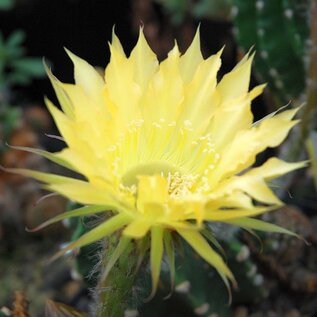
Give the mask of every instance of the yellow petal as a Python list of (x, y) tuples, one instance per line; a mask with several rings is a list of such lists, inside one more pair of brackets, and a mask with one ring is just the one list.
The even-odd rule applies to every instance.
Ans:
[(252, 200), (249, 196), (244, 193), (239, 191), (234, 191), (236, 192), (232, 192), (229, 196), (223, 197), (217, 201), (216, 201), (220, 207), (232, 207), (245, 209), (249, 209), (254, 207), (252, 201)]
[(141, 102), (145, 124), (149, 125), (149, 129), (153, 129), (152, 122), (160, 124), (160, 120), (164, 120), (169, 123), (176, 121), (180, 112), (181, 103), (183, 99), (183, 91), (184, 89), (178, 66), (179, 60), (179, 51), (176, 43), (173, 50), (169, 52), (167, 59), (163, 61), (160, 65), (159, 71), (155, 73), (149, 85)]
[(220, 152), (228, 143), (232, 142), (232, 140), (240, 131), (252, 128), (253, 116), (251, 109), (251, 101), (261, 93), (266, 85), (261, 85), (256, 87), (251, 91), (247, 94), (241, 96), (225, 104), (223, 104), (216, 109), (215, 114), (210, 124), (209, 130), (213, 138), (216, 150)]
[(71, 120), (51, 103), (52, 102), (45, 98), (45, 102), (49, 111), (53, 117), (56, 124), (65, 141), (68, 145), (70, 147), (80, 149), (80, 151), (83, 155), (87, 155), (91, 150), (88, 145), (84, 143), (80, 140), (76, 134), (75, 123)]
[(296, 120), (290, 121), (289, 116), (294, 114), (298, 111), (296, 110), (285, 111), (271, 118), (262, 121), (258, 127), (256, 127), (257, 139), (261, 141), (262, 145), (260, 149), (262, 152), (263, 146), (268, 147), (276, 147), (285, 139), (289, 132), (291, 128), (300, 121)]
[(109, 210), (111, 210), (112, 206), (85, 206), (69, 211), (65, 212), (50, 219), (44, 222), (35, 228), (30, 230), (30, 229), (27, 230), (33, 232), (44, 228), (47, 226), (62, 220), (71, 218), (76, 217), (92, 214), (103, 212)]
[(72, 148), (66, 148), (61, 151), (53, 154), (60, 160), (67, 162), (72, 165), (74, 169), (84, 175), (90, 175), (93, 173), (94, 167), (91, 161), (84, 157), (83, 157), (82, 153), (79, 152)]
[(40, 149), (33, 148), (20, 146), (10, 146), (10, 148), (17, 150), (24, 151), (38, 155), (46, 158), (53, 162), (72, 170), (75, 170), (76, 172), (76, 168), (70, 163), (70, 161), (65, 160), (57, 155), (60, 153), (51, 153), (47, 151)]
[(149, 231), (152, 224), (152, 223), (142, 219), (137, 219), (132, 222), (124, 229), (123, 234), (130, 237), (138, 239), (146, 235), (148, 231)]
[(211, 184), (217, 184), (220, 180), (232, 175), (240, 172), (254, 163), (257, 154), (261, 152), (268, 147), (276, 147), (285, 139), (288, 134), (290, 129), (299, 121), (296, 120), (290, 121), (290, 118), (295, 114), (297, 110), (290, 110), (286, 114), (280, 113), (273, 117), (270, 117), (264, 120), (258, 125), (248, 130), (244, 130), (239, 132), (230, 143), (222, 149), (221, 157), (216, 169), (209, 176)]
[(217, 108), (218, 96), (215, 90), (217, 82), (217, 73), (221, 64), (220, 56), (223, 51), (219, 51), (218, 53), (201, 62), (196, 71), (190, 84), (185, 91), (185, 98), (182, 107), (182, 113), (180, 119), (182, 121), (189, 120), (196, 129), (202, 132), (206, 127), (210, 119)]
[(137, 205), (137, 209), (143, 214), (145, 210), (145, 204), (162, 204), (162, 205), (166, 203), (168, 198), (168, 185), (167, 180), (165, 177), (158, 175), (154, 176), (139, 176), (138, 190)]
[(154, 53), (149, 46), (144, 36), (143, 32), (143, 28), (140, 28), (138, 41), (134, 49), (133, 49), (129, 58), (129, 61), (132, 65), (133, 70), (134, 74), (134, 79), (140, 86), (142, 90), (145, 89), (148, 84), (150, 79), (158, 68), (158, 61)]
[(260, 202), (262, 202), (268, 204), (273, 204), (280, 205), (283, 203), (278, 198), (272, 191), (268, 186), (263, 179), (259, 178), (250, 178), (238, 177), (235, 186), (241, 190), (245, 192), (253, 198)]
[(6, 171), (12, 173), (19, 174), (24, 176), (31, 177), (42, 182), (47, 183), (62, 184), (66, 182), (77, 181), (77, 180), (63, 176), (58, 175), (49, 173), (45, 173), (37, 171), (27, 169), (13, 168), (3, 168), (5, 172)]
[(194, 38), (191, 44), (185, 53), (185, 54), (181, 56), (179, 66), (180, 64), (180, 72), (184, 83), (186, 83), (190, 82), (198, 66), (203, 60), (203, 59), (200, 48), (200, 27), (198, 27)]
[(254, 57), (253, 53), (250, 58), (246, 58), (242, 61), (230, 72), (223, 76), (222, 80), (220, 82), (217, 87), (217, 89), (221, 96), (222, 96), (223, 102), (239, 97), (243, 94), (247, 93), (249, 87), (251, 70), (251, 65)]
[(277, 178), (296, 169), (302, 168), (307, 166), (308, 162), (306, 161), (291, 163), (286, 162), (275, 157), (272, 157), (259, 167), (251, 169), (250, 171), (244, 174), (245, 175), (260, 177), (264, 178), (266, 180), (270, 180), (276, 178)]
[(228, 223), (247, 229), (253, 229), (261, 231), (270, 232), (272, 232), (286, 234), (294, 236), (299, 237), (297, 234), (282, 227), (262, 221), (262, 220), (250, 218), (241, 218), (239, 219), (234, 219), (226, 221)]
[(74, 181), (70, 181), (57, 184), (50, 184), (45, 186), (45, 188), (51, 191), (59, 193), (64, 196), (79, 203), (84, 204), (107, 205), (112, 206), (112, 209), (118, 210), (118, 199), (113, 196), (111, 188), (108, 189), (108, 193), (87, 182), (76, 180), (72, 180)]
[(101, 189), (88, 182), (83, 181), (79, 180), (54, 174), (46, 173), (25, 169), (4, 169), (9, 172), (15, 173), (36, 179), (47, 184), (45, 188), (49, 190), (60, 194), (70, 199), (78, 202), (84, 204), (107, 205), (111, 206), (115, 209), (119, 208), (118, 207), (118, 201), (115, 195), (114, 191), (109, 183), (106, 193), (103, 189)]
[(119, 213), (96, 227), (80, 237), (79, 239), (73, 242), (66, 247), (61, 250), (51, 259), (54, 260), (61, 256), (67, 252), (76, 248), (80, 248), (86, 245), (94, 242), (100, 240), (100, 239), (109, 235), (121, 228), (130, 222), (130, 217), (125, 214)]
[(200, 233), (194, 231), (182, 230), (176, 230), (189, 244), (201, 257), (215, 268), (220, 274), (225, 276), (234, 282), (234, 278), (231, 272), (223, 260), (210, 246), (207, 242), (201, 235)]
[(205, 220), (212, 221), (225, 221), (237, 218), (255, 216), (277, 209), (277, 207), (253, 207), (252, 209), (248, 209), (242, 210), (244, 209), (228, 210), (208, 211), (205, 214)]
[(111, 44), (114, 49), (120, 54), (124, 57), (126, 57), (125, 53), (124, 52), (123, 48), (120, 41), (116, 35), (115, 33), (115, 29), (113, 26), (112, 35), (112, 39)]
[(46, 64), (47, 63), (44, 63), (45, 69), (48, 76), (54, 89), (59, 102), (62, 108), (62, 109), (67, 116), (72, 119), (74, 118), (74, 108), (68, 97), (66, 93), (63, 89), (62, 87), (62, 83), (53, 75), (51, 71)]
[(68, 55), (72, 61), (74, 65), (74, 75), (76, 84), (83, 88), (86, 94), (90, 96), (93, 100), (97, 100), (100, 96), (104, 86), (104, 82), (102, 78), (98, 72), (89, 64), (84, 60), (80, 58), (71, 52), (69, 50), (65, 49)]
[(141, 89), (135, 82), (133, 78), (134, 74), (133, 70), (133, 66), (126, 57), (111, 44), (110, 46), (111, 56), (110, 63), (107, 65), (105, 73), (105, 80), (106, 84), (105, 88), (106, 92), (104, 92), (109, 98), (118, 112), (117, 118), (119, 118), (127, 124), (132, 121), (140, 117), (139, 112), (138, 104), (141, 94)]

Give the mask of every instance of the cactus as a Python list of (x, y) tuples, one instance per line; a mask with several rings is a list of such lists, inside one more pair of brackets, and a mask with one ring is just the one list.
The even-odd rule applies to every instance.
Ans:
[[(218, 274), (193, 252), (191, 248), (184, 244), (183, 250), (183, 254), (177, 256), (175, 278), (175, 288), (168, 300), (162, 301), (162, 297), (169, 293), (169, 272), (163, 272), (161, 279), (161, 290), (155, 299), (140, 308), (140, 315), (153, 317), (160, 316), (219, 316), (224, 317), (233, 315), (230, 307), (228, 293)], [(258, 274), (256, 265), (250, 257), (250, 253), (248, 247), (237, 238), (231, 236), (230, 240), (222, 241), (222, 245), (224, 246), (228, 263), (238, 281), (239, 289), (233, 292), (233, 303), (238, 304), (242, 303), (253, 302), (262, 298), (264, 294), (264, 290), (261, 286), (262, 282), (262, 276)], [(179, 309), (176, 313), (175, 308)]]
[[(162, 301), (162, 296), (166, 296), (170, 290), (169, 272), (163, 268), (163, 272), (161, 276), (161, 290), (154, 300), (144, 305), (142, 301), (136, 302), (133, 296), (128, 299), (130, 311), (141, 310), (142, 316), (153, 315), (153, 311), (157, 312), (159, 316), (168, 311), (175, 305), (171, 304), (176, 301), (181, 304), (182, 309), (193, 315), (204, 316), (215, 314), (225, 317), (231, 315), (231, 309), (228, 304), (229, 300), (228, 293), (218, 274), (199, 257), (194, 252), (189, 246), (183, 245), (183, 254), (179, 254), (176, 259), (175, 287), (169, 300)], [(235, 237), (235, 231), (221, 243), (226, 251), (225, 257), (238, 282), (239, 290), (234, 291), (233, 299), (234, 303), (249, 302), (255, 301), (263, 296), (264, 290), (260, 287), (261, 281), (261, 276), (256, 273), (256, 265), (251, 258), (247, 247), (239, 239)], [(97, 266), (99, 257), (95, 255), (101, 253), (101, 246), (97, 243), (83, 247), (76, 255), (75, 268), (85, 281), (89, 287), (95, 287), (97, 282), (97, 273), (94, 268)], [(71, 226), (74, 231), (72, 238), (73, 241), (89, 230), (89, 223), (91, 218), (77, 218), (73, 221)], [(137, 294), (141, 297), (145, 298), (150, 292), (150, 284), (145, 282), (148, 280), (144, 274), (139, 274), (134, 289), (142, 289), (142, 294)], [(77, 207), (72, 204), (72, 208)]]
[(312, 0), (233, 0), (229, 1), (209, 0), (192, 1), (180, 0), (169, 1), (157, 0), (170, 16), (172, 23), (178, 25), (184, 22), (186, 17), (191, 17), (195, 19), (229, 19), (227, 12), (231, 2), (231, 9), (235, 33), (238, 43), (244, 51), (248, 51), (253, 46), (257, 52), (255, 62), (256, 69), (261, 81), (266, 81), (277, 99), (277, 106), (283, 105), (291, 100), (300, 98), (304, 91), (308, 54), (311, 4)]
[(160, 4), (170, 17), (172, 23), (177, 26), (181, 25), (185, 21), (188, 16), (192, 16), (196, 19), (200, 20), (204, 18), (223, 19), (227, 19), (230, 15), (230, 0), (200, 0), (196, 1), (188, 0), (155, 0)]
[[(175, 291), (183, 296), (184, 300), (189, 303), (194, 313), (200, 316), (209, 316), (213, 314), (220, 316), (231, 316), (230, 306), (228, 304), (229, 300), (227, 291), (216, 271), (205, 265), (205, 263), (194, 254), (189, 248), (185, 247), (185, 253), (186, 261), (182, 262), (180, 259), (180, 266), (176, 273), (176, 284)], [(263, 290), (259, 286), (260, 276), (256, 274), (256, 266), (252, 261), (249, 256), (248, 248), (235, 238), (230, 239), (232, 240), (222, 242), (226, 251), (227, 260), (238, 282), (240, 288), (239, 291), (234, 291), (234, 296), (233, 298), (235, 303), (253, 301), (260, 298), (263, 294)]]
[(256, 68), (263, 80), (268, 82), (269, 86), (277, 95), (279, 105), (286, 103), (294, 98), (299, 98), (304, 91), (305, 87), (305, 71), (306, 45), (309, 33), (309, 24), (310, 0), (260, 0), (256, 1), (250, 0), (233, 0), (232, 14), (234, 19), (235, 31), (238, 43), (244, 50), (248, 50), (254, 45), (258, 52), (255, 62)]
[[(96, 268), (98, 264), (99, 259), (99, 255), (102, 250), (101, 244), (97, 243), (93, 243), (83, 247), (79, 250), (72, 252), (76, 255), (74, 264), (75, 276), (78, 275), (84, 280), (88, 287), (95, 287), (97, 283), (97, 277), (98, 279)], [(68, 219), (63, 223), (73, 232), (70, 240), (73, 241), (77, 240), (78, 238), (90, 230), (90, 226), (89, 224), (93, 221), (92, 217), (85, 216), (81, 218), (79, 217)], [(81, 207), (80, 205), (72, 202), (69, 202), (66, 209), (70, 210)]]

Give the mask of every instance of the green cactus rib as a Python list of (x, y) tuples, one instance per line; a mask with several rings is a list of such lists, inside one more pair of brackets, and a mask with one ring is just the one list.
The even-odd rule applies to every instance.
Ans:
[[(103, 280), (95, 269), (102, 253), (103, 263), (105, 268), (117, 248), (118, 239), (115, 235), (104, 240), (104, 251), (100, 243), (94, 243), (80, 249), (75, 262), (77, 271), (84, 279), (89, 287), (96, 289), (96, 312), (98, 317), (121, 316), (126, 308), (134, 310), (139, 308), (143, 316), (153, 316), (153, 307), (159, 317), (169, 303), (158, 298), (143, 306), (139, 299), (146, 297), (150, 291), (150, 285), (147, 281), (149, 276), (144, 274), (135, 275), (138, 264), (138, 258), (135, 253), (135, 246), (129, 245), (121, 255), (119, 260), (108, 273), (107, 279)], [(206, 263), (188, 246), (177, 240), (178, 245), (183, 254), (176, 257), (175, 288), (170, 301), (178, 299), (188, 311), (198, 316), (206, 316), (214, 314), (224, 317), (231, 317), (231, 309), (228, 303), (228, 293), (221, 279), (213, 268)], [(221, 243), (226, 251), (226, 259), (239, 284), (239, 290), (234, 292), (233, 300), (235, 304), (252, 302), (263, 295), (262, 285), (257, 285), (256, 280), (255, 264), (248, 255), (244, 255), (242, 250), (246, 248), (238, 238), (232, 237)], [(89, 230), (93, 217), (72, 218), (71, 225), (73, 231), (72, 240), (75, 240)], [(161, 294), (167, 294), (171, 285), (169, 273), (164, 268), (162, 273)], [(131, 294), (132, 288), (138, 288), (138, 299)], [(80, 205), (70, 204), (67, 209), (76, 208)]]
[(175, 282), (175, 292), (179, 294), (182, 298), (191, 308), (193, 312), (200, 316), (207, 316), (213, 313), (216, 313), (224, 317), (230, 316), (230, 308), (228, 304), (228, 294), (224, 285), (217, 273), (211, 268), (189, 248), (186, 246), (184, 249), (184, 258), (179, 258), (179, 265), (176, 271)]
[(259, 51), (259, 39), (257, 35), (257, 19), (255, 1), (253, 0), (233, 0), (232, 14), (234, 19), (235, 29), (235, 33), (238, 43), (242, 47), (244, 51), (248, 51), (253, 46), (257, 52), (255, 59), (256, 68), (261, 81), (269, 81), (270, 78), (269, 73), (269, 65), (265, 58), (261, 58), (261, 54), (265, 57), (264, 53)]
[(102, 269), (96, 289), (96, 317), (120, 317), (124, 316), (124, 312), (129, 305), (129, 300), (132, 295), (133, 286), (135, 282), (137, 274), (136, 270), (138, 257), (132, 242), (130, 240), (122, 253), (121, 251), (118, 261), (113, 265), (111, 270), (108, 271), (106, 277), (104, 274), (107, 270), (107, 265), (117, 250), (118, 244), (118, 236), (115, 234), (104, 240), (104, 247), (101, 261)]
[[(259, 45), (261, 51), (265, 50), (267, 53), (268, 64), (270, 65), (269, 73), (273, 78), (277, 78), (274, 82), (275, 87), (286, 97), (285, 103), (291, 96), (298, 96), (304, 89), (305, 85), (304, 81), (305, 75), (304, 67), (302, 59), (298, 58), (295, 53), (289, 39), (285, 34), (285, 26), (283, 16), (283, 10), (281, 1), (271, 0), (262, 2), (265, 4), (261, 10), (257, 10), (258, 20), (258, 26), (259, 30), (263, 30), (259, 37)], [(272, 70), (276, 69), (276, 73)]]
[[(231, 316), (231, 310), (228, 304), (228, 294), (226, 289), (216, 272), (201, 259), (189, 248), (185, 245), (184, 253), (185, 260), (179, 257), (177, 263), (175, 291), (192, 310), (198, 316), (211, 316), (213, 313), (224, 317)], [(228, 264), (237, 279), (240, 287), (238, 291), (234, 291), (233, 301), (237, 304), (251, 302), (262, 297), (264, 292), (261, 286), (257, 284), (257, 276), (254, 270), (256, 266), (248, 255), (244, 256), (240, 254), (246, 248), (240, 240), (236, 238), (231, 238), (227, 241), (222, 241), (227, 257)]]
[(258, 52), (256, 59), (255, 65), (258, 72), (264, 80), (268, 82), (270, 88), (275, 91), (279, 99), (282, 104), (287, 102), (291, 99), (298, 97), (304, 90), (305, 86), (305, 69), (303, 60), (304, 50), (304, 44), (306, 40), (308, 32), (308, 19), (305, 19), (306, 15), (305, 9), (309, 8), (309, 0), (291, 1), (293, 0), (233, 0), (233, 13), (234, 22), (237, 32), (237, 41), (244, 50), (248, 50), (253, 44)]
[(311, 0), (283, 0), (282, 2), (284, 23), (287, 31), (290, 42), (298, 58), (302, 59), (305, 55), (306, 42), (309, 36), (309, 26), (308, 28), (309, 20), (309, 16), (311, 4), (310, 5)]

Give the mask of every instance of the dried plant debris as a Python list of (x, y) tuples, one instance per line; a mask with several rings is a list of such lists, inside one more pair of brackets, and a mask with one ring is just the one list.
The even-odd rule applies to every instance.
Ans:
[(28, 313), (28, 308), (29, 304), (24, 293), (21, 291), (16, 291), (15, 293), (15, 297), (13, 305), (13, 309), (12, 316), (15, 317), (30, 317), (30, 315)]
[(88, 315), (62, 303), (51, 301), (53, 300), (47, 300), (46, 305), (45, 313), (45, 317), (89, 317), (89, 315)]

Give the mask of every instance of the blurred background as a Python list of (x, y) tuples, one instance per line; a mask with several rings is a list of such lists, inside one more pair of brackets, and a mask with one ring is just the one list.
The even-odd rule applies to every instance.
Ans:
[[(289, 206), (267, 217), (273, 222), (300, 234), (312, 244), (308, 247), (300, 240), (274, 234), (261, 235), (263, 250), (252, 236), (241, 233), (222, 237), (229, 263), (238, 279), (240, 289), (233, 292), (233, 305), (227, 305), (227, 295), (215, 273), (191, 254), (185, 254), (191, 260), (181, 264), (177, 279), (179, 286), (168, 300), (163, 300), (169, 282), (163, 283), (161, 290), (153, 301), (138, 309), (141, 316), (280, 317), (317, 316), (317, 250), (317, 214), (316, 197), (317, 171), (316, 156), (317, 58), (317, 3), (312, 0), (76, 0), (0, 0), (0, 165), (8, 167), (32, 168), (43, 171), (64, 172), (41, 157), (14, 149), (10, 146), (25, 146), (57, 151), (63, 147), (63, 142), (50, 136), (58, 133), (42, 101), (44, 94), (56, 102), (55, 95), (43, 68), (43, 57), (60, 81), (73, 82), (73, 67), (63, 48), (67, 48), (93, 65), (104, 68), (109, 60), (108, 44), (114, 26), (126, 52), (130, 52), (136, 42), (140, 25), (144, 26), (144, 32), (150, 45), (161, 60), (166, 57), (176, 38), (182, 53), (186, 50), (200, 24), (202, 52), (205, 57), (215, 53), (225, 45), (220, 77), (234, 66), (252, 46), (256, 51), (251, 87), (264, 82), (269, 83), (265, 94), (254, 101), (253, 107), (255, 118), (260, 118), (290, 102), (293, 107), (306, 103), (300, 115), (302, 122), (279, 152), (268, 151), (258, 159), (262, 161), (273, 154), (289, 160), (310, 159), (313, 167), (296, 173), (278, 183), (280, 194)], [(10, 175), (0, 170), (0, 316), (85, 316), (93, 304), (93, 279), (87, 276), (97, 259), (92, 258), (97, 246), (82, 250), (79, 256), (72, 255), (48, 264), (49, 259), (59, 247), (81, 233), (78, 223), (59, 223), (36, 233), (27, 233), (25, 227), (32, 228), (51, 217), (66, 210), (70, 203), (60, 196), (48, 196), (37, 182), (15, 175)], [(138, 316), (134, 302), (126, 316)], [(59, 306), (58, 301), (70, 306)], [(75, 312), (71, 307), (83, 313)]]

